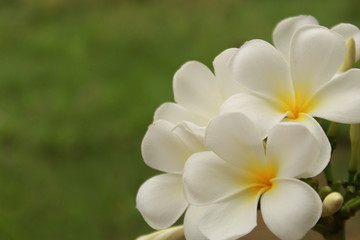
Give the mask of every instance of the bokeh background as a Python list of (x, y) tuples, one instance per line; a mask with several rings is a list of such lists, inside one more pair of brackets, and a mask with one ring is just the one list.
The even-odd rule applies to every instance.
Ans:
[(157, 0), (150, 1), (108, 0), (1, 0), (0, 5), (0, 240), (131, 240), (140, 235), (151, 231), (135, 208), (135, 196), (140, 184), (158, 172), (147, 167), (141, 159), (140, 144), (157, 106), (166, 101), (172, 101), (172, 77), (176, 70), (188, 60), (198, 60), (210, 67), (214, 57), (226, 48), (238, 47), (247, 40), (259, 38), (271, 41), (271, 33), (277, 22), (286, 17), (302, 14), (314, 15), (322, 24), (329, 27), (341, 22), (350, 22), (360, 27), (359, 1), (337, 0), (281, 0), (277, 1), (253, 0)]

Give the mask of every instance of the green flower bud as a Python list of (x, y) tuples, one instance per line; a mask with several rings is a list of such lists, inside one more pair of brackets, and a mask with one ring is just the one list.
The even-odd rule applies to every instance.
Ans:
[(325, 199), (326, 196), (332, 192), (333, 192), (332, 188), (328, 186), (325, 186), (321, 188), (319, 192), (320, 197), (322, 200)]

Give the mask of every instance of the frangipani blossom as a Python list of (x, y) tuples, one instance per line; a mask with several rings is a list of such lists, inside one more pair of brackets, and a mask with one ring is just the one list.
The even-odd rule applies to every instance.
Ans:
[[(199, 222), (199, 227), (202, 233), (211, 240), (234, 240), (247, 234), (257, 225), (257, 210), (259, 201), (263, 219), (268, 228), (278, 237), (285, 240), (300, 239), (313, 227), (320, 217), (322, 208), (321, 200), (317, 193), (308, 185), (296, 178), (313, 176), (306, 173), (314, 161), (323, 161), (319, 157), (319, 143), (305, 127), (297, 123), (289, 122), (277, 124), (269, 133), (265, 151), (262, 138), (256, 126), (246, 117), (239, 113), (228, 113), (214, 118), (209, 124), (206, 135), (206, 144), (211, 151), (203, 152), (192, 155), (185, 165), (184, 178), (188, 200), (193, 204), (203, 205), (211, 204), (202, 216)], [(313, 169), (314, 175), (321, 172), (323, 168)]]
[(192, 127), (200, 127), (204, 129), (209, 121), (211, 119), (219, 114), (220, 107), (224, 101), (234, 94), (242, 92), (238, 83), (232, 80), (229, 76), (229, 62), (232, 56), (237, 52), (238, 48), (230, 48), (218, 55), (213, 62), (215, 74), (202, 63), (195, 61), (190, 61), (186, 63), (175, 73), (173, 83), (174, 96), (176, 104), (168, 102), (161, 105), (155, 112), (154, 120), (164, 119), (176, 124), (184, 121), (193, 123)]
[[(273, 32), (273, 38), (275, 47), (281, 51), (288, 59), (290, 52), (290, 43), (295, 32), (301, 28), (308, 25), (319, 26), (318, 22), (313, 16), (305, 15), (299, 15), (301, 16), (290, 17), (283, 20), (278, 23)], [(360, 58), (360, 32), (359, 28), (351, 24), (347, 23), (340, 23), (331, 28), (331, 30), (341, 35), (346, 39), (351, 37), (355, 40), (356, 50), (356, 55), (355, 59), (357, 62)]]
[[(356, 123), (360, 122), (360, 69), (351, 69), (343, 73), (336, 73), (345, 56), (345, 39), (340, 35), (324, 27), (307, 25), (297, 30), (291, 38), (289, 55), (290, 59), (288, 61), (281, 52), (270, 44), (261, 40), (252, 40), (243, 45), (232, 60), (232, 76), (248, 90), (247, 94), (237, 94), (230, 98), (222, 107), (222, 112), (243, 112), (253, 120), (261, 129), (262, 135), (266, 136), (269, 129), (276, 123), (280, 121), (293, 121), (300, 122), (309, 128), (322, 144), (321, 148), (322, 156), (326, 156), (330, 150), (330, 145), (324, 132), (319, 124), (313, 117), (317, 117), (340, 123)], [(313, 164), (322, 164), (326, 167), (327, 161), (321, 161)]]
[(197, 136), (188, 130), (188, 125), (185, 124), (177, 125), (164, 120), (159, 120), (150, 126), (142, 142), (142, 153), (145, 163), (151, 167), (166, 173), (152, 177), (142, 184), (138, 192), (136, 199), (136, 204), (138, 209), (147, 223), (154, 229), (164, 229), (174, 224), (184, 212), (188, 209), (184, 220), (185, 234), (189, 239), (206, 239), (200, 232), (197, 227), (197, 223), (198, 215), (202, 213), (204, 207), (190, 206), (184, 195), (183, 186), (183, 177), (182, 177), (184, 165), (188, 158), (194, 153), (204, 151), (205, 149), (202, 136)]

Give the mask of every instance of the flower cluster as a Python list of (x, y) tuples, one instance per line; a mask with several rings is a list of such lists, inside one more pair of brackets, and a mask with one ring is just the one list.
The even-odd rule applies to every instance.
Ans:
[[(173, 84), (175, 103), (165, 103), (156, 110), (153, 124), (149, 128), (142, 142), (142, 155), (146, 164), (165, 173), (150, 178), (139, 189), (136, 201), (138, 209), (148, 224), (155, 229), (165, 229), (171, 226), (185, 213), (183, 231), (187, 240), (235, 240), (251, 232), (257, 226), (257, 218), (261, 216), (269, 230), (282, 240), (301, 239), (319, 220), (324, 209), (321, 195), (304, 180), (320, 175), (329, 163), (332, 148), (327, 136), (317, 119), (325, 119), (329, 121), (350, 124), (360, 123), (360, 70), (351, 67), (360, 57), (360, 30), (351, 24), (339, 24), (330, 29), (319, 25), (313, 16), (297, 16), (280, 21), (273, 33), (274, 46), (262, 40), (250, 40), (239, 48), (227, 49), (214, 59), (214, 73), (201, 63), (194, 61), (185, 63), (175, 74)], [(157, 239), (163, 232), (140, 239)], [(335, 212), (326, 208), (326, 217)], [(343, 203), (341, 198), (337, 203), (339, 209)]]

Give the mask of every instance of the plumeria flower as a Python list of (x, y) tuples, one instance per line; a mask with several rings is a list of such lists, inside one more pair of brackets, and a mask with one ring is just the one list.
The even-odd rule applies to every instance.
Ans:
[(182, 177), (184, 165), (188, 158), (194, 153), (206, 150), (205, 149), (202, 136), (198, 136), (189, 131), (187, 124), (176, 125), (164, 120), (159, 120), (150, 126), (142, 142), (142, 152), (143, 158), (146, 164), (155, 169), (165, 172), (165, 173), (153, 177), (143, 183), (138, 192), (136, 199), (136, 204), (138, 209), (147, 223), (154, 229), (164, 229), (174, 224), (185, 211), (187, 209), (184, 221), (186, 239), (202, 240), (206, 239), (200, 232), (197, 227), (198, 215), (202, 213), (204, 207), (190, 206), (184, 195)]
[[(238, 81), (249, 92), (235, 95), (222, 105), (222, 112), (243, 112), (253, 120), (261, 129), (261, 135), (266, 136), (270, 128), (279, 121), (294, 121), (304, 124), (318, 139), (322, 143), (321, 150), (325, 157), (330, 150), (330, 145), (324, 132), (314, 117), (324, 118), (331, 121), (343, 123), (356, 123), (360, 122), (360, 69), (351, 69), (343, 73), (336, 73), (345, 56), (345, 39), (340, 35), (329, 29), (319, 26), (307, 25), (297, 30), (291, 38), (289, 57), (288, 61), (280, 51), (270, 44), (261, 40), (253, 40), (244, 44), (232, 60), (232, 77)], [(326, 167), (327, 161), (318, 161), (315, 165), (323, 163)]]
[(204, 129), (210, 119), (219, 114), (220, 107), (224, 101), (234, 94), (242, 92), (238, 83), (230, 79), (229, 74), (229, 62), (232, 56), (237, 52), (238, 48), (230, 48), (218, 55), (213, 62), (215, 74), (202, 63), (195, 61), (191, 61), (186, 63), (175, 73), (173, 81), (174, 98), (176, 103), (172, 103), (168, 102), (161, 105), (155, 112), (154, 120), (164, 119), (176, 124), (183, 122), (188, 122), (193, 123), (192, 127), (205, 130)]
[[(273, 32), (273, 38), (275, 47), (278, 49), (288, 58), (290, 57), (290, 43), (295, 32), (301, 28), (308, 25), (319, 26), (318, 21), (313, 16), (305, 15), (299, 15), (301, 16), (290, 17), (283, 20), (278, 23)], [(340, 23), (331, 28), (331, 30), (343, 36), (345, 39), (352, 38), (355, 40), (356, 50), (356, 55), (355, 59), (357, 62), (360, 58), (360, 32), (359, 28), (351, 24), (347, 23)]]
[[(313, 174), (308, 174), (310, 166), (315, 166), (311, 162), (324, 161), (324, 157), (320, 158), (319, 143), (315, 137), (301, 124), (290, 122), (277, 124), (269, 133), (266, 144), (266, 151), (264, 147), (262, 137), (256, 126), (244, 115), (240, 113), (226, 113), (215, 118), (209, 123), (206, 135), (206, 145), (211, 151), (197, 153), (191, 156), (185, 165), (184, 178), (188, 200), (193, 204), (202, 205), (210, 205), (205, 211), (200, 219), (199, 224), (200, 231), (211, 240), (233, 240), (248, 234), (257, 224), (257, 211), (259, 202), (263, 219), (268, 228), (280, 239), (293, 240), (302, 238), (316, 223), (320, 217), (322, 209), (322, 202), (317, 193), (308, 185), (297, 179), (302, 177), (306, 178), (319, 174), (323, 169), (323, 164), (318, 164), (316, 169), (312, 169)], [(330, 159), (330, 153), (325, 157)]]

